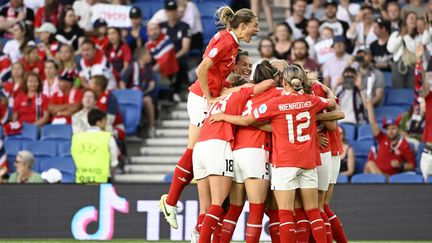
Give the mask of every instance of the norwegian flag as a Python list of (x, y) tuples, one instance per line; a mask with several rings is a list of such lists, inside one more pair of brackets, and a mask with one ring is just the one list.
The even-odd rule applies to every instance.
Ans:
[(160, 71), (163, 76), (167, 77), (177, 73), (179, 70), (179, 66), (175, 55), (176, 55), (174, 46), (168, 36), (162, 33), (161, 33), (158, 39), (154, 40), (149, 40), (146, 45), (153, 57), (160, 66)]
[(8, 80), (9, 80), (11, 73), (11, 61), (8, 56), (0, 52), (0, 80), (1, 82), (5, 82)]

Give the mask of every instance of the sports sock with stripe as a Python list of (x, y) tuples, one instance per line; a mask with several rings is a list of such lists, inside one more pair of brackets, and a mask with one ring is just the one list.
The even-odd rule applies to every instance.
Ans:
[(260, 237), (262, 229), (262, 221), (264, 214), (265, 207), (264, 203), (259, 204), (249, 203), (250, 211), (246, 229), (246, 242), (249, 243), (255, 243), (259, 242)]
[(174, 171), (171, 184), (166, 202), (169, 206), (176, 206), (182, 192), (186, 186), (190, 183), (193, 178), (193, 172), (192, 159), (193, 149), (188, 148), (178, 162)]
[(280, 239), (281, 243), (295, 243), (296, 241), (296, 226), (294, 221), (293, 212), (292, 210), (279, 210), (279, 217), (280, 223), (279, 227), (280, 235)]
[(297, 228), (296, 235), (297, 243), (305, 243), (309, 242), (310, 230), (310, 221), (309, 221), (303, 208), (296, 208), (295, 211), (295, 220)]
[(223, 210), (221, 206), (217, 205), (211, 205), (204, 219), (200, 233), (199, 242), (200, 243), (209, 243), (211, 239), (211, 235), (212, 235), (216, 227), (216, 226), (220, 219), (223, 214)]
[(314, 208), (316, 209), (307, 210), (306, 212), (307, 218), (308, 218), (310, 222), (311, 230), (313, 237), (316, 243), (327, 243), (326, 231), (323, 219), (321, 217), (320, 212), (318, 208)]
[(338, 243), (347, 243), (348, 241), (344, 232), (343, 226), (342, 225), (339, 219), (330, 208), (328, 204), (325, 204), (324, 207), (325, 212), (328, 217), (331, 224), (332, 233), (334, 240)]
[(224, 218), (222, 225), (222, 229), (220, 235), (220, 243), (228, 243), (230, 242), (236, 226), (237, 221), (243, 209), (243, 205), (237, 205), (231, 204), (227, 213)]

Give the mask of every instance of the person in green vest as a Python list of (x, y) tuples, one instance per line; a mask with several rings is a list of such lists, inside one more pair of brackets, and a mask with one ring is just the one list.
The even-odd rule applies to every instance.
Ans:
[(35, 159), (32, 153), (28, 151), (24, 150), (19, 152), (18, 153), (15, 160), (14, 165), (16, 168), (16, 172), (12, 173), (9, 178), (8, 182), (11, 183), (44, 183), (44, 181), (41, 177), (39, 173), (33, 171), (32, 169)]
[(105, 183), (110, 182), (111, 169), (114, 169), (118, 164), (118, 148), (115, 141), (110, 132), (104, 131), (107, 123), (107, 113), (97, 109), (92, 109), (88, 114), (88, 120), (90, 127), (87, 131), (74, 134), (72, 138), (71, 152), (76, 166), (76, 183)]

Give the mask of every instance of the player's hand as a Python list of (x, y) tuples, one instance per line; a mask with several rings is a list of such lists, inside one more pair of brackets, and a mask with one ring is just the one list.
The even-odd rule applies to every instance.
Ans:
[(320, 135), (318, 137), (320, 149), (321, 147), (322, 149), (328, 146), (329, 145), (329, 141), (328, 138), (324, 135), (326, 134), (321, 133), (317, 133)]
[(211, 97), (207, 99), (207, 102), (209, 106), (211, 106), (219, 100), (221, 99), (218, 97), (215, 98)]
[(397, 160), (392, 160), (391, 162), (391, 166), (394, 168), (400, 168), (400, 162)]
[(224, 119), (224, 113), (219, 113), (212, 115), (209, 119), (210, 123), (214, 123), (216, 122), (223, 121)]

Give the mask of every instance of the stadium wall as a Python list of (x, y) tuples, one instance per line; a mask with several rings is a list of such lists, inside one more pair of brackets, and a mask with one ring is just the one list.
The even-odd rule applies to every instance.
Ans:
[[(195, 186), (189, 186), (183, 194), (178, 216), (179, 230), (170, 229), (158, 209), (159, 199), (161, 192), (168, 191), (168, 185), (162, 184), (128, 184), (113, 185), (109, 184), (99, 185), (4, 185), (0, 186), (0, 238), (60, 238), (91, 239), (134, 238), (152, 240), (169, 239), (173, 241), (190, 240), (190, 230), (195, 224), (197, 217), (198, 205)], [(332, 207), (342, 221), (349, 240), (432, 240), (431, 224), (432, 220), (432, 185), (387, 185), (337, 185)], [(244, 240), (245, 220), (248, 208), (240, 217), (233, 240)], [(268, 233), (263, 231), (262, 240), (270, 240)], [(264, 223), (268, 223), (269, 219), (265, 218)]]

